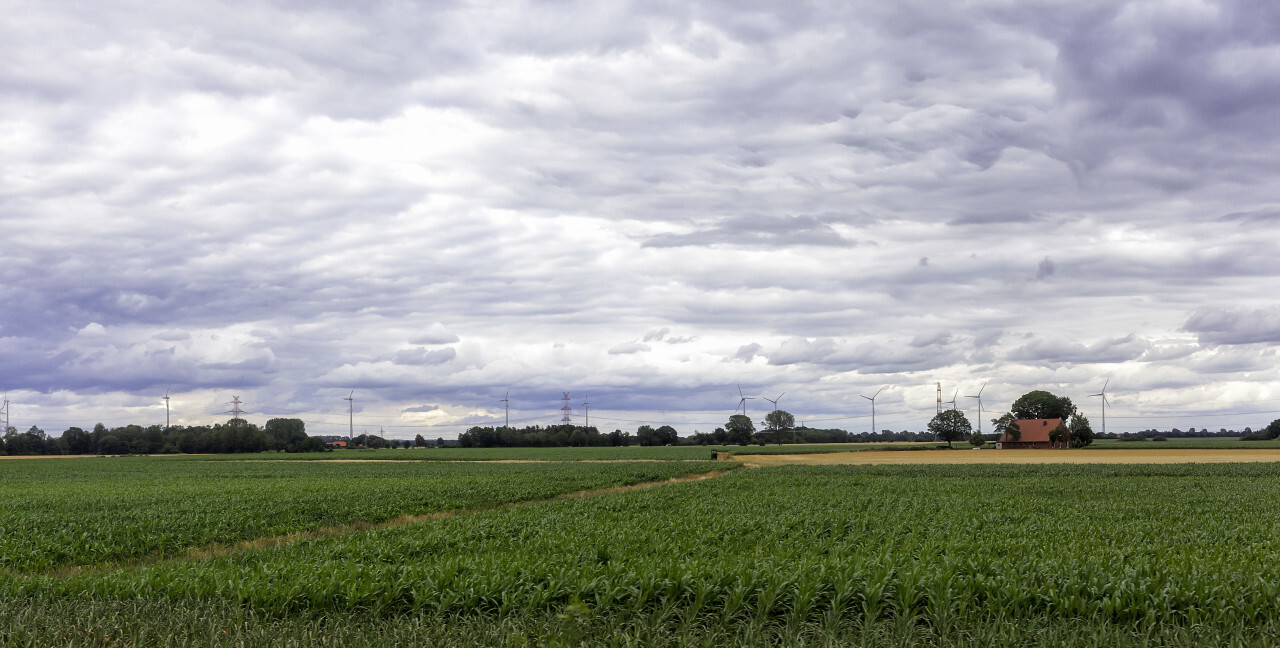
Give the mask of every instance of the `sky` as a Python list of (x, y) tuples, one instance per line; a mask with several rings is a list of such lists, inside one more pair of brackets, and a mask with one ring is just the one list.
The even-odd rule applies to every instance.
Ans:
[(874, 393), (877, 429), (922, 430), (937, 410), (938, 389), (977, 425), (980, 388), (983, 425), (1035, 388), (1071, 398), (1101, 431), (1101, 388), (1108, 392), (1107, 430), (1257, 428), (1280, 416), (1280, 259), (1280, 5), (1262, 0), (1056, 0), (725, 2), (175, 2), (15, 0), (0, 17), (0, 378), (16, 429), (164, 424), (166, 392), (174, 425), (225, 421), (237, 395), (249, 420), (302, 417), (310, 433), (452, 438), (472, 425), (558, 423), (566, 401), (573, 421), (609, 430), (670, 423), (684, 436), (724, 425), (743, 396), (757, 426), (773, 400), (808, 426), (868, 431)]

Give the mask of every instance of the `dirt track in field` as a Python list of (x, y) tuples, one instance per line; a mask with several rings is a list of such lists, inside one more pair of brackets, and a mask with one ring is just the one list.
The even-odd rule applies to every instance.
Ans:
[(1262, 462), (1280, 462), (1280, 449), (1150, 449), (1008, 450), (981, 449), (977, 450), (867, 451), (814, 454), (766, 455), (735, 454), (732, 460), (742, 462), (752, 467), (779, 465), (867, 465), (893, 464), (966, 464), (989, 463), (993, 464), (1070, 463), (1132, 463), (1139, 464)]

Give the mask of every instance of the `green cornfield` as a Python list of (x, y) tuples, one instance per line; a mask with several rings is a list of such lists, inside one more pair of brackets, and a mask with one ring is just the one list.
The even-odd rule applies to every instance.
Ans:
[[(0, 645), (709, 645), (967, 645), (1266, 646), (1280, 632), (1280, 465), (1263, 464), (839, 466), (738, 469), (716, 478), (511, 506), (491, 506), (440, 519), (363, 529), (203, 557), (185, 556), (80, 570), (39, 570), (58, 561), (31, 561), (0, 576)], [(496, 467), (543, 466), (570, 479), (575, 469), (610, 474), (619, 464), (491, 464)], [(671, 462), (688, 473), (725, 466)], [(542, 478), (535, 472), (511, 474), (520, 481)]]

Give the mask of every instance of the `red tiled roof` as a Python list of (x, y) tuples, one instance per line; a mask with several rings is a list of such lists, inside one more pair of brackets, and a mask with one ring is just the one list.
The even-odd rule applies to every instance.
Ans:
[(1001, 437), (1000, 442), (1022, 442), (1050, 443), (1049, 432), (1062, 424), (1062, 420), (1058, 418), (1051, 419), (1020, 419), (1015, 422), (1021, 433), (1020, 438), (1016, 439), (1007, 434)]

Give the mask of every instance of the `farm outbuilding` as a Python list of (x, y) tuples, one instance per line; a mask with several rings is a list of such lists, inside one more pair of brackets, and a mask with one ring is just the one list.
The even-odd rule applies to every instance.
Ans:
[(1069, 435), (1064, 441), (1055, 442), (1050, 439), (1050, 432), (1064, 423), (1059, 417), (1051, 419), (1020, 419), (1014, 422), (1020, 432), (1020, 436), (1016, 439), (1011, 435), (1006, 433), (998, 440), (996, 445), (997, 449), (1033, 448), (1042, 448), (1046, 449), (1055, 447), (1070, 448), (1070, 443)]

